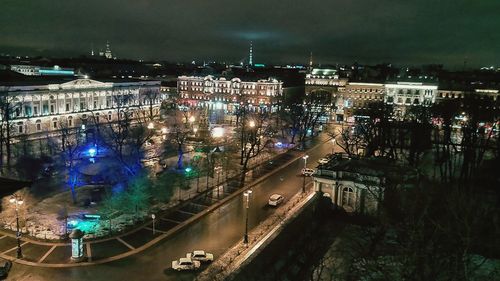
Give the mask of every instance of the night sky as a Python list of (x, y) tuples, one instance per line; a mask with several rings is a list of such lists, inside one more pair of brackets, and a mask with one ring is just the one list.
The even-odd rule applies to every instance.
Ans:
[(469, 66), (500, 65), (500, 0), (331, 0), (327, 1), (313, 0), (211, 0), (64, 0), (2, 0), (0, 4), (0, 52), (9, 54), (61, 56), (76, 56), (90, 53), (92, 43), (96, 51), (104, 48), (107, 40), (111, 43), (112, 51), (120, 58), (147, 59), (161, 59), (173, 61), (210, 60), (234, 62), (246, 58), (250, 39), (254, 41), (255, 63), (307, 62), (311, 50), (317, 63), (350, 63), (356, 61), (362, 63), (390, 62), (400, 64), (442, 63), (450, 67), (462, 66), (465, 58)]

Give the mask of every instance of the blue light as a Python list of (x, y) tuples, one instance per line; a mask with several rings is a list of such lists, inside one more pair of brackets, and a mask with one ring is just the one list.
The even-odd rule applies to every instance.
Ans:
[(187, 167), (186, 169), (185, 167), (185, 172), (188, 173), (192, 171), (192, 168), (191, 167)]
[(282, 142), (278, 142), (274, 145), (277, 147), (282, 147), (283, 146)]
[(40, 68), (39, 73), (43, 75), (74, 75), (74, 71), (70, 70), (55, 70), (45, 69), (41, 69)]

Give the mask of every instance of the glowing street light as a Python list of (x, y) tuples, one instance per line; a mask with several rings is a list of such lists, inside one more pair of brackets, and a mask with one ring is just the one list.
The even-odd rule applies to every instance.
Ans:
[[(303, 193), (307, 192), (305, 191), (306, 181), (306, 175), (304, 172), (303, 179), (302, 193)], [(307, 163), (307, 159), (310, 157), (307, 155), (305, 155), (301, 158), (304, 159), (304, 170), (306, 169)]]
[(255, 122), (253, 120), (249, 122), (249, 126), (252, 128), (256, 127), (255, 126)]
[(151, 122), (149, 124), (148, 122), (147, 128), (150, 129), (154, 129), (154, 124), (155, 123)]
[(162, 127), (161, 131), (163, 135), (164, 134), (167, 134), (168, 130), (166, 127)]
[(216, 138), (220, 138), (224, 136), (224, 128), (220, 127), (216, 127), (212, 129), (212, 137)]
[(21, 247), (20, 240), (21, 235), (19, 227), (19, 216), (18, 212), (19, 206), (23, 204), (24, 202), (21, 197), (17, 196), (18, 195), (14, 195), (10, 198), (9, 202), (15, 205), (16, 221), (16, 230), (17, 250), (17, 258), (19, 259), (23, 257), (22, 255), (22, 251)]
[(244, 197), (245, 207), (246, 211), (245, 226), (244, 240), (244, 244), (248, 244), (248, 217), (250, 201), (250, 197), (252, 193), (252, 190), (248, 190), (243, 193)]
[(191, 124), (195, 122), (196, 119), (193, 115), (189, 117), (189, 121)]
[(331, 139), (332, 147), (332, 155), (334, 153), (335, 143), (336, 143), (336, 139)]

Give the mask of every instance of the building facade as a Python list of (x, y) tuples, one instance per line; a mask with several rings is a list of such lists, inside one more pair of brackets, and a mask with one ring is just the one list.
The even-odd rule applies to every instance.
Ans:
[[(63, 124), (68, 127), (79, 127), (86, 124), (90, 118), (98, 122), (105, 122), (114, 120), (118, 113), (118, 108), (125, 109), (137, 109), (153, 107), (155, 114), (159, 114), (160, 105), (165, 96), (160, 93), (160, 81), (132, 81), (104, 82), (88, 79), (77, 79), (72, 81), (58, 84), (40, 83), (36, 85), (23, 85), (22, 82), (11, 86), (0, 86), (0, 94), (3, 102), (9, 103), (10, 117), (8, 121), (13, 127), (12, 132), (14, 136), (27, 135), (33, 138), (49, 133), (57, 132)], [(1, 115), (0, 122), (6, 122)]]
[(396, 118), (400, 118), (403, 117), (411, 106), (430, 106), (435, 103), (438, 90), (438, 84), (426, 84), (419, 82), (396, 82), (394, 83), (385, 83), (385, 94), (384, 101), (385, 103), (394, 105), (394, 113)]
[(328, 163), (319, 165), (316, 171), (313, 175), (315, 191), (320, 193), (324, 196), (330, 198), (334, 208), (341, 209), (347, 212), (353, 212), (367, 214), (375, 214), (379, 208), (379, 204), (385, 199), (385, 193), (389, 183), (392, 188), (404, 189), (414, 187), (418, 179), (418, 175), (417, 171), (411, 168), (403, 166), (398, 166), (383, 158), (367, 158), (361, 159), (341, 157), (331, 159)]
[(279, 100), (283, 93), (283, 89), (282, 82), (275, 79), (270, 78), (266, 80), (250, 81), (243, 81), (238, 78), (227, 80), (224, 77), (218, 78), (211, 76), (199, 77), (201, 76), (179, 76), (177, 84), (179, 104), (191, 107), (196, 107), (207, 108), (213, 110), (222, 110), (228, 113), (234, 112), (240, 104), (247, 104), (252, 109), (264, 108), (272, 111), (276, 110), (279, 104)]
[(75, 76), (74, 69), (70, 68), (62, 68), (56, 65), (53, 67), (45, 67), (30, 65), (11, 65), (10, 68), (12, 71), (28, 76)]

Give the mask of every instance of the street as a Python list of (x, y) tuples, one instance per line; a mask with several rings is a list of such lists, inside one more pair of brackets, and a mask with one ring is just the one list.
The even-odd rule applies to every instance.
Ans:
[[(121, 260), (101, 265), (67, 268), (52, 268), (32, 267), (14, 263), (8, 280), (144, 280), (192, 280), (196, 273), (190, 272), (174, 272), (170, 267), (171, 261), (185, 256), (187, 252), (194, 250), (203, 250), (213, 253), (216, 258), (237, 242), (242, 239), (244, 232), (244, 217), (243, 196), (238, 196), (208, 215), (167, 239), (160, 242), (146, 251)], [(249, 211), (249, 230), (274, 212), (274, 208), (267, 206), (268, 197), (275, 192), (284, 195), (286, 201), (302, 189), (302, 178), (299, 174), (304, 165), (304, 160), (300, 158), (290, 165), (282, 169), (252, 188), (253, 191)], [(332, 145), (329, 141), (321, 144), (309, 153), (308, 167), (315, 167), (319, 158), (332, 151)], [(297, 152), (297, 156), (301, 155)]]

